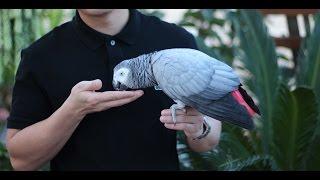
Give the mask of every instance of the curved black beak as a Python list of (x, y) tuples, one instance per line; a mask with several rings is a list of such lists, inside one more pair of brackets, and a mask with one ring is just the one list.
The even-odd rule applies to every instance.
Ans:
[(115, 90), (119, 91), (123, 91), (128, 89), (129, 88), (125, 85), (119, 82), (113, 81), (113, 86)]

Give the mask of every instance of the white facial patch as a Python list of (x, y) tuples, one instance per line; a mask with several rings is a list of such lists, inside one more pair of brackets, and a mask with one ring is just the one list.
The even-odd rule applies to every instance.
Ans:
[(123, 84), (128, 84), (126, 83), (127, 81), (129, 76), (130, 70), (126, 68), (121, 68), (117, 70), (114, 75), (114, 80), (115, 80)]

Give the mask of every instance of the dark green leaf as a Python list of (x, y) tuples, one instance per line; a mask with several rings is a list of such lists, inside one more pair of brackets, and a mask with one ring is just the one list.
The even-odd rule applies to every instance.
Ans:
[(298, 63), (299, 70), (297, 76), (298, 82), (300, 85), (304, 85), (309, 86), (314, 89), (318, 100), (320, 103), (320, 48), (320, 13), (318, 13), (315, 17), (315, 26), (313, 31), (311, 35), (302, 43), (299, 56)]
[(274, 155), (281, 169), (286, 170), (306, 170), (302, 166), (308, 155), (307, 152), (309, 147), (313, 142), (311, 141), (316, 129), (315, 126), (317, 119), (316, 120), (318, 113), (317, 108), (317, 104), (315, 96), (311, 89), (305, 88), (300, 87), (295, 90), (291, 92), (283, 85), (282, 85), (274, 107), (273, 123), (274, 131), (273, 141), (275, 146)]

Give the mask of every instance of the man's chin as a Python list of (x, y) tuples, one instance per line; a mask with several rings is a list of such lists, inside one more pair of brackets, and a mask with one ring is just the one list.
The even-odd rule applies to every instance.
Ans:
[(85, 14), (91, 16), (102, 16), (107, 14), (113, 11), (113, 9), (78, 9), (78, 11), (80, 11)]

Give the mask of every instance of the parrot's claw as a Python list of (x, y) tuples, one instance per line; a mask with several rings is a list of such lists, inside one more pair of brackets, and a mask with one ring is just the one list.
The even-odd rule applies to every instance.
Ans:
[(186, 112), (185, 106), (182, 102), (178, 101), (174, 101), (178, 104), (174, 104), (170, 107), (172, 118), (174, 124), (175, 126), (177, 121), (176, 118), (176, 110), (179, 109), (185, 112)]
[(176, 125), (176, 112), (177, 104), (174, 104), (170, 107), (172, 118), (174, 125)]

